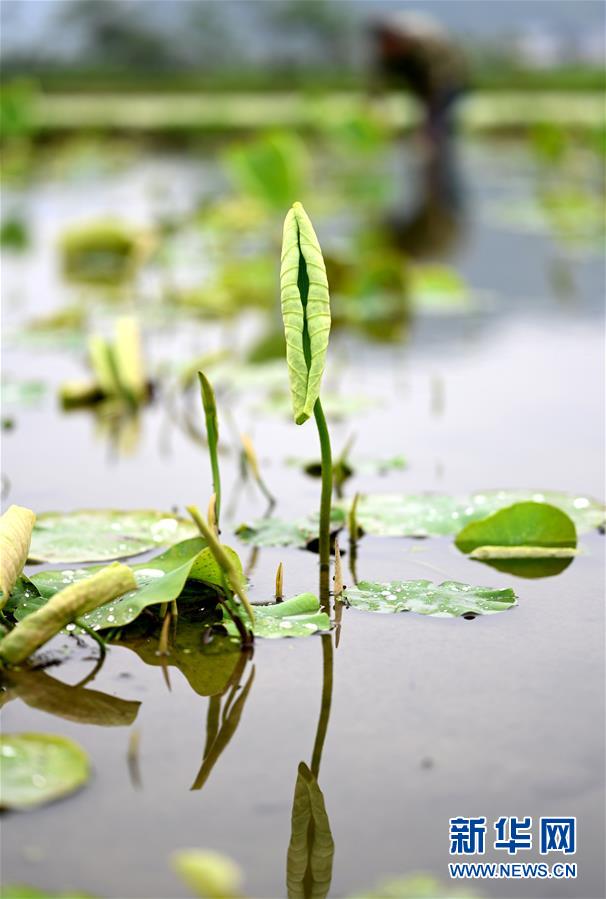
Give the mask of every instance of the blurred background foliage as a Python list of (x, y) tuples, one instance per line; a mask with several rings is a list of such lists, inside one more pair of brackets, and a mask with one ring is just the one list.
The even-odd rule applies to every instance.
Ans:
[(441, 20), (463, 46), (470, 60), (473, 86), (485, 89), (603, 89), (604, 7), (598, 0), (583, 1), (581, 16), (577, 0), (557, 0), (547, 3), (528, 0), (524, 4), (428, 1), (416, 4), (386, 0), (208, 0), (174, 3), (163, 0), (145, 4), (132, 0), (3, 0), (1, 11), (4, 76), (33, 75), (45, 91), (85, 91), (110, 89), (119, 85), (120, 90), (281, 90), (299, 88), (353, 88), (366, 86), (368, 53), (364, 32), (369, 22), (382, 15), (417, 7)]

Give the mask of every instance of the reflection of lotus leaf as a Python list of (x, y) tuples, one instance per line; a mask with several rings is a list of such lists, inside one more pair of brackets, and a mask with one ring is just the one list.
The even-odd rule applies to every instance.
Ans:
[(32, 708), (75, 722), (100, 726), (129, 726), (135, 721), (141, 702), (124, 700), (112, 695), (78, 686), (67, 684), (48, 675), (45, 671), (23, 668), (3, 672), (3, 679), (9, 691), (9, 697), (16, 696)]
[(204, 629), (200, 624), (187, 623), (180, 618), (175, 634), (169, 639), (169, 655), (158, 655), (158, 633), (140, 636), (127, 634), (120, 645), (135, 652), (145, 664), (157, 667), (176, 668), (181, 671), (194, 691), (201, 696), (211, 696), (223, 693), (235, 670), (240, 657), (239, 644), (229, 638), (215, 637), (208, 645), (201, 642)]

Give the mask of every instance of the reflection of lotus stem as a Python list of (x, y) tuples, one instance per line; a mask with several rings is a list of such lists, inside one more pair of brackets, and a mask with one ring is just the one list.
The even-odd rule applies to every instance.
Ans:
[(318, 778), (322, 753), (329, 721), (332, 697), (333, 679), (333, 651), (331, 635), (321, 636), (323, 657), (323, 682), (321, 707), (311, 761), (311, 770), (315, 777)]
[[(219, 757), (231, 739), (237, 728), (243, 711), (244, 706), (254, 680), (255, 670), (253, 665), (249, 677), (238, 698), (230, 705), (230, 697), (227, 703), (223, 720), (210, 746), (205, 747), (204, 759), (190, 790), (198, 790), (202, 788)], [(237, 684), (232, 690), (234, 696), (237, 688)], [(216, 709), (213, 709), (213, 717), (216, 713)], [(211, 726), (215, 726), (214, 719)]]
[(357, 544), (359, 533), (359, 529), (356, 512), (360, 494), (356, 493), (351, 506), (348, 519), (348, 527), (350, 538), (350, 552), (349, 565), (350, 571), (354, 584), (358, 582), (356, 566), (357, 556)]
[(322, 480), (320, 514), (319, 531), (320, 581), (320, 598), (324, 611), (330, 613), (329, 586), (330, 556), (330, 536), (332, 485), (333, 480), (331, 446), (327, 424), (319, 397), (314, 406), (314, 413), (320, 441), (321, 457), (321, 476)]

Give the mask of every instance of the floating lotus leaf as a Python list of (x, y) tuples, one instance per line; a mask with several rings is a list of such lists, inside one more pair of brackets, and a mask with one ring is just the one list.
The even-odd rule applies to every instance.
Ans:
[(10, 884), (3, 887), (2, 892), (3, 899), (96, 899), (93, 895), (80, 892), (58, 893), (50, 893), (28, 885), (20, 884)]
[[(317, 515), (299, 519), (295, 522), (287, 522), (278, 518), (266, 518), (260, 519), (250, 524), (243, 524), (235, 531), (241, 541), (249, 545), (261, 547), (266, 546), (283, 546), (306, 547), (309, 543), (318, 538), (319, 525)], [(344, 511), (333, 507), (331, 511), (331, 530), (336, 531), (344, 525), (345, 521)]]
[(2, 770), (0, 781), (0, 808), (11, 809), (28, 809), (57, 799), (76, 790), (89, 779), (90, 767), (88, 756), (78, 744), (64, 737), (50, 734), (34, 733), (19, 733), (0, 735), (0, 759)]
[(457, 535), (455, 543), (462, 552), (469, 553), (482, 549), (484, 557), (489, 557), (492, 548), (494, 558), (512, 558), (516, 552), (519, 557), (529, 557), (529, 549), (534, 557), (545, 557), (554, 551), (570, 550), (576, 548), (577, 538), (575, 524), (567, 514), (560, 509), (547, 503), (529, 502), (520, 502), (504, 508), (478, 521), (473, 521), (466, 525)]
[(511, 588), (499, 589), (473, 586), (455, 581), (447, 581), (437, 585), (427, 580), (413, 580), (382, 583), (361, 581), (355, 586), (344, 591), (343, 598), (351, 606), (360, 610), (384, 613), (406, 612), (410, 611), (435, 617), (458, 617), (466, 615), (492, 614), (510, 609), (516, 604), (516, 593)]
[(410, 291), (415, 307), (424, 312), (438, 313), (443, 312), (466, 312), (472, 310), (475, 304), (472, 292), (460, 274), (455, 269), (442, 265), (428, 264), (415, 266), (411, 272), (411, 278)]
[(193, 523), (168, 513), (151, 510), (118, 511), (120, 510), (80, 510), (72, 512), (49, 512), (38, 515), (33, 533), (29, 557), (31, 561), (59, 563), (77, 563), (91, 561), (103, 561), (134, 556), (153, 549), (172, 544), (196, 535), (197, 530)]
[(229, 172), (236, 184), (241, 190), (262, 202), (271, 208), (282, 209), (291, 204), (300, 193), (305, 181), (308, 164), (308, 160), (304, 141), (285, 130), (267, 135), (264, 135), (247, 144), (230, 149), (224, 156)]
[(428, 873), (417, 872), (404, 877), (384, 880), (378, 884), (376, 888), (357, 893), (347, 899), (479, 899), (478, 894), (464, 887), (445, 885)]
[[(573, 520), (579, 534), (604, 525), (606, 518), (606, 511), (603, 505), (587, 496), (577, 496), (551, 491), (513, 490), (493, 490), (462, 496), (455, 496), (435, 494), (418, 495), (394, 494), (377, 494), (361, 495), (357, 507), (357, 522), (366, 533), (377, 536), (408, 536), (413, 537), (444, 536), (458, 533), (467, 522), (476, 521), (515, 503), (531, 502), (538, 503), (547, 503), (563, 511)], [(338, 504), (338, 508), (345, 511), (350, 506), (349, 501)]]
[[(268, 638), (297, 637), (306, 637), (318, 632), (329, 630), (331, 625), (328, 615), (321, 610), (318, 598), (310, 593), (305, 593), (282, 602), (266, 606), (255, 605), (255, 619), (253, 627), (254, 636)], [(225, 616), (223, 623), (230, 635), (237, 636), (238, 632), (235, 623)], [(247, 618), (243, 619), (248, 627), (249, 623)]]
[[(201, 537), (181, 542), (155, 558), (131, 567), (138, 587), (115, 600), (82, 615), (83, 621), (94, 629), (123, 627), (136, 619), (143, 610), (149, 606), (172, 602), (180, 596), (189, 577), (193, 577), (192, 568), (197, 565), (200, 584), (199, 596), (203, 595), (204, 589), (202, 584), (208, 584), (221, 591), (223, 587), (223, 574)], [(19, 621), (45, 604), (48, 599), (68, 584), (75, 583), (100, 570), (100, 565), (87, 568), (42, 571), (34, 575), (29, 582), (22, 580), (17, 583), (7, 609)], [(228, 547), (224, 547), (237, 570), (241, 573), (241, 566), (237, 554)]]
[(243, 879), (242, 871), (230, 858), (217, 852), (194, 849), (183, 849), (172, 853), (172, 864), (174, 869), (194, 894), (202, 899), (238, 899), (241, 895), (241, 886)]
[(553, 576), (561, 573), (578, 553), (576, 527), (571, 518), (562, 510), (546, 503), (522, 502), (504, 508), (483, 519), (467, 524), (457, 535), (455, 542), (459, 549), (475, 560), (485, 562), (500, 571), (528, 578)]

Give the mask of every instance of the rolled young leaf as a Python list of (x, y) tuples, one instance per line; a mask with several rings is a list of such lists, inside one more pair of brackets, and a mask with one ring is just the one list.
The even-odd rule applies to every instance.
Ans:
[(132, 570), (128, 566), (115, 562), (92, 576), (71, 584), (53, 596), (45, 605), (22, 620), (0, 642), (0, 660), (8, 665), (16, 665), (21, 663), (40, 647), (76, 618), (138, 587)]
[(28, 556), (33, 528), (36, 518), (35, 514), (29, 509), (12, 504), (7, 511), (0, 517), (0, 588), (3, 594), (0, 598), (0, 609), (4, 607), (14, 586), (22, 571)]
[(281, 269), (281, 302), (286, 342), (286, 350), (294, 417), (296, 424), (302, 424), (310, 417), (319, 394), (325, 361), (331, 322), (328, 283), (321, 249), (312, 224), (301, 204), (296, 202), (289, 211), (284, 223)]
[(213, 491), (215, 495), (215, 518), (219, 527), (221, 503), (221, 486), (218, 456), (218, 448), (219, 432), (217, 411), (214, 391), (210, 382), (202, 371), (197, 371), (201, 390), (201, 395), (205, 418), (209, 453), (213, 483)]

